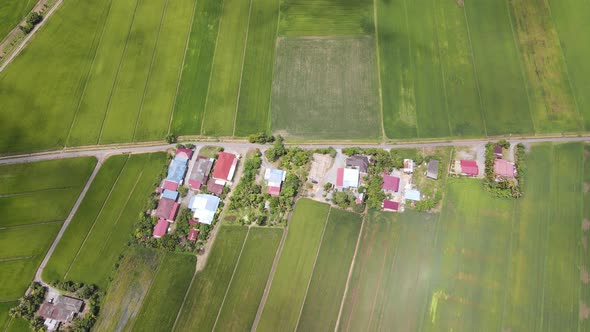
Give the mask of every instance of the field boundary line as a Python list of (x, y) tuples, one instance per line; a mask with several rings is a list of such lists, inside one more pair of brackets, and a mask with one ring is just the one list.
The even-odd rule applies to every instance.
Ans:
[(360, 244), (366, 219), (367, 210), (363, 215), (361, 226), (358, 237), (357, 236), (357, 241), (348, 274), (339, 310), (336, 323), (334, 329), (335, 332), (338, 331), (342, 314), (346, 300), (346, 298), (350, 284), (350, 282), (354, 268), (358, 251)]
[(240, 264), (241, 257), (249, 236), (250, 231), (250, 227), (248, 227), (246, 235), (243, 241), (243, 243), (235, 265), (230, 279), (228, 284), (221, 304), (219, 308), (216, 319), (212, 328), (212, 331), (215, 331), (216, 326), (220, 316), (226, 299), (233, 282), (234, 277), (238, 267)]
[(529, 114), (533, 128), (533, 133), (537, 133), (534, 116), (533, 115), (532, 106), (529, 89), (529, 81), (526, 77), (522, 58), (524, 54), (520, 48), (517, 35), (514, 29), (513, 17), (508, 0), (504, 0), (504, 4), (507, 10), (508, 18), (509, 21), (516, 50), (519, 54), (518, 59), (521, 75), (521, 76), (526, 93), (529, 106)]
[[(514, 228), (516, 211), (518, 203), (517, 201), (513, 201), (513, 208), (511, 222), (510, 242), (508, 255), (506, 260), (509, 262), (511, 261), (514, 244)], [(502, 314), (501, 323), (500, 328), (504, 328), (505, 317), (506, 313), (508, 293), (509, 293), (509, 289), (505, 289)], [(509, 285), (509, 282), (511, 278), (512, 272), (512, 268), (513, 264), (510, 263), (509, 265), (505, 283), (505, 285)]]
[(555, 33), (557, 37), (558, 41), (558, 45), (562, 59), (564, 63), (566, 74), (571, 92), (578, 115), (582, 121), (582, 128), (585, 132), (585, 124), (584, 117), (580, 112), (578, 103), (573, 81), (572, 80), (569, 73), (569, 65), (565, 56), (561, 43), (561, 39), (557, 25), (556, 21), (553, 17), (550, 3), (546, 0), (544, 0), (545, 6), (547, 7), (551, 21), (551, 22), (555, 28)]
[(283, 229), (283, 234), (273, 261), (265, 287), (262, 298), (261, 298), (255, 319), (251, 328), (251, 332), (255, 332), (260, 320), (267, 300), (270, 292), (276, 271), (282, 252), (287, 237), (288, 231), (288, 225)]
[[(450, 118), (449, 111), (449, 101), (448, 94), (446, 86), (446, 80), (442, 54), (441, 51), (439, 34), (438, 29), (434, 29), (435, 38), (436, 42), (436, 46), (439, 59), (439, 64), (441, 73), (443, 89), (444, 93), (445, 101), (445, 110), (449, 132), (450, 136), (453, 136), (453, 131)], [(437, 17), (436, 13), (438, 8), (437, 4), (438, 2), (434, 0), (434, 6), (435, 12), (433, 16), (433, 19), (435, 26), (438, 26), (436, 17)], [(444, 10), (443, 13), (444, 16)]]
[[(178, 310), (174, 323), (171, 329), (171, 331), (175, 331), (175, 327), (176, 327), (187, 299), (193, 284), (196, 277), (199, 272), (196, 267), (196, 261), (195, 263), (195, 271), (186, 291), (182, 301), (181, 305)], [(196, 259), (197, 260), (198, 260), (198, 256), (195, 255)]]
[(74, 115), (69, 127), (67, 135), (64, 142), (64, 147), (66, 147), (77, 119), (82, 102), (84, 99), (89, 82), (92, 75), (92, 71), (94, 67), (98, 52), (99, 49), (102, 44), (104, 33), (108, 24), (106, 23), (110, 22), (110, 13), (112, 6), (112, 0), (111, 0), (108, 7), (105, 20), (102, 29), (96, 49), (94, 53), (90, 67), (88, 71), (82, 92), (78, 101)]
[(186, 59), (186, 54), (187, 54), (194, 21), (195, 14), (197, 6), (199, 0), (195, 0), (192, 8), (192, 12), (191, 19), (189, 24), (187, 36), (184, 48), (184, 52), (178, 74), (177, 83), (176, 89), (172, 105), (170, 106), (172, 107), (168, 125), (167, 134), (170, 134), (171, 127), (176, 109), (176, 103), (181, 83), (185, 65)]
[(61, 223), (65, 221), (66, 220), (52, 220), (48, 221), (43, 221), (35, 223), (24, 224), (20, 224), (11, 226), (4, 226), (0, 227), (0, 231), (3, 230), (7, 230), (15, 228), (29, 227), (43, 225), (57, 223)]
[(269, 100), (267, 118), (266, 131), (271, 133), (272, 129), (272, 100), (274, 83), (275, 71), (278, 57), (277, 54), (279, 42), (279, 29), (281, 20), (281, 5), (282, 1), (278, 1), (279, 4), (278, 9), (277, 22), (277, 26), (275, 34), (274, 49), (273, 60), (273, 64), (271, 76), (271, 87), (270, 85), (271, 90), (269, 96)]
[(213, 75), (213, 71), (215, 63), (216, 56), (218, 44), (219, 32), (224, 16), (224, 11), (226, 3), (226, 0), (220, 0), (224, 2), (222, 2), (222, 6), (220, 11), (220, 15), (217, 27), (217, 33), (215, 42), (215, 46), (212, 59), (210, 72), (207, 89), (207, 94), (205, 99), (205, 103), (203, 107), (203, 114), (199, 134), (202, 135), (206, 116), (209, 96), (211, 85), (211, 79)]
[(301, 306), (294, 331), (297, 331), (298, 327), (306, 300), (310, 285), (313, 278), (313, 276), (315, 269), (316, 264), (321, 250), (326, 229), (329, 221), (329, 217), (331, 213), (332, 209), (332, 207), (331, 206), (326, 217), (324, 227), (321, 236), (320, 241), (314, 261), (310, 275), (307, 285), (306, 290)]
[[(387, 139), (384, 126), (384, 113), (383, 106), (381, 70), (380, 54), (379, 41), (378, 18), (377, 11), (377, 0), (373, 0), (373, 9), (374, 23), (375, 37), (374, 35), (375, 41), (375, 46), (377, 66), (377, 75), (379, 87), (378, 88), (378, 93), (380, 106), (381, 124), (382, 139), (385, 140)], [(338, 327), (339, 317), (337, 322), (336, 327)]]
[[(403, 0), (405, 22), (406, 30), (408, 33), (407, 40), (408, 38), (408, 50), (410, 58), (410, 66), (412, 70), (412, 72), (414, 72), (415, 66), (412, 49), (412, 41), (409, 35), (409, 30), (410, 32), (408, 13), (406, 0)], [(420, 138), (419, 129), (417, 109), (416, 100), (414, 94), (414, 114), (415, 118), (416, 136), (418, 138)]]
[(118, 175), (112, 186), (99, 211), (94, 220), (90, 229), (87, 233), (75, 256), (70, 263), (66, 272), (63, 277), (63, 280), (65, 280), (78, 256), (80, 253), (88, 238), (92, 232), (97, 221), (101, 215), (107, 202), (110, 198), (112, 193), (117, 185), (121, 175), (126, 167), (127, 164), (131, 156), (128, 156)]
[(236, 99), (236, 104), (234, 116), (234, 120), (232, 133), (232, 137), (236, 136), (235, 135), (235, 131), (237, 119), (237, 116), (239, 108), (240, 95), (242, 83), (244, 67), (245, 62), (245, 58), (248, 46), (249, 32), (249, 27), (250, 23), (251, 15), (252, 4), (254, 0), (250, 0), (249, 12), (248, 17), (246, 33), (244, 44), (244, 49), (242, 58), (242, 62), (240, 74), (240, 78), (238, 88)]
[(155, 61), (157, 50), (160, 40), (161, 33), (164, 20), (167, 11), (167, 7), (169, 3), (169, 0), (166, 0), (164, 6), (159, 25), (155, 43), (152, 51), (152, 55), (148, 71), (148, 75), (144, 86), (142, 98), (141, 98), (139, 110), (137, 115), (133, 133), (131, 140), (133, 142), (135, 142), (136, 135), (142, 112), (149, 84), (151, 81), (151, 77), (153, 69), (153, 65)]
[(27, 260), (35, 257), (37, 255), (32, 255), (28, 256), (19, 256), (3, 258), (0, 258), (0, 262), (4, 262), (20, 260)]
[[(546, 268), (548, 255), (546, 253), (547, 249), (547, 245), (549, 237), (549, 224), (548, 220), (550, 217), (552, 210), (549, 203), (546, 207), (547, 211), (545, 220), (545, 238), (543, 242), (544, 246), (543, 250), (543, 254), (545, 255), (543, 262), (542, 283), (541, 303), (540, 314), (540, 325), (538, 330), (542, 331), (544, 321), (544, 317), (543, 313), (544, 309), (545, 287), (546, 273)], [(551, 144), (551, 161), (554, 161), (555, 157), (555, 148), (553, 144)], [(549, 182), (549, 189), (547, 192), (551, 193), (553, 185), (553, 178)], [(553, 175), (553, 164), (550, 170)]]
[(485, 137), (489, 137), (487, 131), (487, 125), (485, 112), (485, 108), (480, 86), (480, 81), (475, 59), (475, 53), (473, 45), (470, 31), (469, 20), (466, 11), (465, 4), (463, 7), (463, 14), (466, 24), (467, 31), (470, 49), (471, 51), (472, 68), (473, 68), (475, 82), (478, 93), (480, 108), (480, 114), (482, 118), (483, 126)]
[(39, 193), (45, 192), (58, 191), (67, 191), (67, 190), (81, 187), (83, 186), (66, 186), (68, 187), (63, 187), (51, 188), (36, 190), (26, 191), (13, 193), (5, 194), (0, 195), (0, 198), (12, 197), (17, 196), (21, 196)]
[[(580, 193), (581, 195), (580, 214), (582, 221), (586, 217), (585, 212), (585, 200), (589, 193), (585, 193), (583, 186), (585, 178), (586, 156), (584, 156), (585, 148), (584, 144), (581, 144), (581, 152), (582, 158), (580, 176), (580, 183), (582, 186)], [(583, 246), (579, 246), (578, 254), (580, 255), (578, 258), (578, 262), (584, 262), (585, 252)], [(582, 282), (579, 282), (578, 293), (578, 302), (582, 301)], [(581, 331), (582, 320), (578, 320), (578, 331)], [(582, 239), (584, 233), (583, 229), (581, 233), (577, 235), (582, 235)]]
[(127, 32), (127, 36), (125, 41), (125, 45), (119, 63), (115, 77), (113, 81), (109, 95), (105, 112), (100, 128), (99, 135), (97, 139), (97, 144), (99, 144), (102, 137), (104, 127), (104, 123), (105, 123), (109, 112), (113, 94), (118, 85), (118, 80), (120, 72), (121, 67), (126, 55), (126, 53), (128, 46), (128, 42), (130, 38), (132, 27), (134, 26), (135, 20), (136, 15), (139, 4), (143, 0), (136, 0), (136, 5), (134, 9), (133, 15)]

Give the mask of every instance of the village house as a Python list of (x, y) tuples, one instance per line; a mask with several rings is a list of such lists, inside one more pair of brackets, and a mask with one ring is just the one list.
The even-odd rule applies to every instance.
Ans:
[(368, 157), (364, 156), (355, 155), (350, 157), (346, 159), (346, 167), (349, 168), (354, 168), (358, 169), (360, 173), (366, 174), (368, 170), (369, 162)]
[(220, 152), (213, 168), (212, 178), (208, 181), (207, 190), (218, 195), (222, 194), (224, 186), (228, 183), (232, 181), (234, 174), (237, 168), (238, 158), (236, 155), (230, 153), (224, 152)]
[(512, 179), (515, 178), (515, 174), (516, 172), (515, 168), (515, 164), (507, 161), (503, 159), (496, 159), (494, 163), (494, 172), (498, 178)]
[(187, 164), (188, 160), (180, 157), (175, 157), (171, 162), (169, 166), (166, 181), (174, 183), (178, 185), (182, 184), (185, 174), (187, 170)]
[(204, 224), (211, 225), (220, 203), (220, 198), (212, 195), (203, 194), (199, 194), (192, 197), (189, 203), (188, 208), (194, 213), (193, 216), (194, 219), (198, 220), (198, 222)]
[(496, 143), (494, 146), (494, 154), (496, 158), (501, 159), (502, 159), (503, 155), (503, 150), (502, 146)]
[(436, 179), (434, 180), (438, 179), (439, 167), (439, 161), (435, 159), (431, 159), (428, 164), (426, 174), (427, 178)]
[(161, 199), (162, 198), (166, 198), (171, 199), (175, 201), (178, 199), (179, 195), (180, 194), (176, 191), (168, 190), (169, 189), (164, 189), (164, 190), (162, 193)]
[(415, 165), (415, 162), (411, 159), (404, 159), (403, 162), (403, 172), (407, 174), (413, 174)]
[(45, 318), (44, 324), (50, 332), (58, 329), (61, 323), (70, 322), (74, 319), (76, 315), (82, 311), (84, 305), (84, 301), (76, 298), (60, 295), (51, 302), (47, 302), (42, 305), (38, 313), (39, 317)]
[(479, 168), (475, 160), (460, 160), (460, 167), (461, 169), (459, 173), (465, 175), (473, 177), (478, 175), (479, 173)]
[(286, 172), (282, 170), (277, 169), (267, 168), (264, 175), (264, 179), (267, 183), (267, 193), (273, 196), (279, 196), (282, 184), (285, 180), (286, 176)]
[(404, 199), (414, 201), (420, 201), (421, 199), (421, 192), (415, 189), (407, 189), (409, 190), (405, 190), (404, 197)]
[(387, 192), (398, 192), (399, 190), (400, 182), (400, 178), (398, 177), (392, 176), (385, 173), (384, 172), (383, 177), (382, 189)]
[(164, 236), (167, 233), (169, 225), (168, 221), (167, 221), (164, 219), (159, 219), (156, 225), (153, 230), (153, 237), (156, 238), (160, 238)]
[(400, 204), (397, 202), (396, 202), (389, 200), (384, 200), (382, 204), (382, 207), (383, 211), (395, 212), (399, 211)]
[(337, 171), (336, 187), (339, 187), (343, 189), (350, 188), (358, 188), (359, 185), (360, 173), (359, 169), (353, 168), (338, 168)]
[(192, 158), (193, 152), (191, 149), (183, 148), (178, 148), (176, 151), (175, 157), (186, 160), (187, 162)]
[(214, 162), (214, 158), (209, 158), (202, 156), (198, 156), (188, 178), (188, 183), (189, 187), (193, 190), (200, 190), (201, 186), (206, 184)]
[(176, 201), (170, 198), (163, 198), (159, 200), (155, 215), (159, 218), (165, 220), (169, 222), (174, 222), (179, 205)]

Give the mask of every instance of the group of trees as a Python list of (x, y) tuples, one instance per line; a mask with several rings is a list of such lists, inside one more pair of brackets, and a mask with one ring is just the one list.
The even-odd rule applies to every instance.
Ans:
[(37, 24), (38, 24), (43, 20), (43, 16), (40, 13), (36, 12), (32, 12), (26, 17), (26, 22), (24, 26), (22, 25), (18, 27), (26, 34), (29, 34), (34, 28)]
[(70, 281), (63, 281), (55, 280), (50, 283), (52, 286), (72, 294), (74, 296), (85, 300), (89, 310), (85, 315), (76, 317), (72, 322), (72, 324), (68, 329), (68, 331), (87, 332), (91, 330), (97, 319), (101, 306), (102, 299), (104, 294), (95, 284), (87, 284)]
[(483, 183), (485, 190), (497, 197), (510, 198), (518, 198), (522, 196), (521, 187), (522, 176), (521, 171), (524, 172), (524, 145), (520, 144), (516, 145), (515, 161), (516, 161), (515, 165), (517, 172), (515, 179), (502, 178), (498, 177), (494, 170), (494, 165), (496, 160), (496, 156), (494, 152), (494, 148), (496, 144), (500, 145), (502, 148), (506, 149), (510, 147), (510, 143), (505, 140), (503, 140), (496, 143), (487, 143), (485, 147), (485, 175)]
[(35, 315), (37, 311), (43, 302), (47, 291), (46, 287), (37, 282), (33, 282), (30, 288), (29, 294), (19, 298), (19, 302), (17, 306), (10, 309), (9, 311), (9, 315), (14, 318), (22, 318), (29, 321), (30, 326), (33, 331), (45, 331), (44, 320), (41, 318)]
[(250, 143), (254, 143), (263, 144), (272, 143), (275, 141), (275, 137), (271, 135), (264, 133), (260, 133), (256, 134), (250, 135), (248, 139)]

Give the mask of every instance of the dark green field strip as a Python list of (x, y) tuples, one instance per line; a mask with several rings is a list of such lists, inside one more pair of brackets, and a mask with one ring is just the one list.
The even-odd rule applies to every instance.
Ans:
[(101, 29), (100, 43), (92, 59), (92, 67), (84, 83), (83, 92), (77, 108), (76, 115), (68, 139), (67, 144), (72, 146), (98, 144), (101, 127), (113, 88), (129, 39), (129, 32), (134, 21), (135, 14), (139, 0), (124, 0), (111, 2), (108, 18)]
[(180, 135), (193, 135), (200, 134), (205, 106), (207, 97), (212, 64), (217, 38), (220, 17), (223, 5), (223, 0), (204, 0), (197, 1), (194, 14), (193, 23), (185, 56), (180, 84), (178, 90), (172, 123), (171, 132)]
[(280, 0), (252, 0), (252, 9), (249, 27), (249, 31), (244, 62), (236, 120), (234, 132), (235, 136), (243, 137), (255, 133), (268, 131), (270, 115), (270, 104), (276, 43), (276, 38)]
[(153, 154), (131, 155), (128, 162), (122, 172), (114, 190), (106, 202), (105, 206), (73, 261), (66, 278), (73, 280), (77, 280), (87, 283), (94, 283), (100, 286), (105, 286), (109, 275), (119, 255), (124, 251), (126, 244), (131, 236), (134, 222), (145, 206), (146, 198), (154, 189), (154, 182), (166, 159), (166, 153), (155, 153)]
[(16, 299), (24, 295), (25, 292), (29, 286), (34, 276), (36, 270), (43, 257), (39, 256), (31, 259), (25, 259), (5, 261), (0, 261), (0, 279), (2, 282), (0, 285), (0, 300), (9, 300)]
[(516, 45), (506, 1), (483, 0), (465, 4), (466, 19), (474, 54), (477, 80), (478, 78), (485, 115), (485, 120), (488, 134), (493, 135), (513, 133), (533, 133), (535, 129), (531, 115), (530, 107), (521, 64), (519, 51)]
[(223, 10), (222, 10), (215, 54), (212, 66), (211, 77), (205, 110), (202, 134), (212, 136), (233, 136), (234, 122), (237, 109), (237, 103), (243, 66), (243, 62), (250, 17), (251, 0), (224, 0)]
[(135, 331), (171, 331), (177, 315), (194, 274), (196, 261), (196, 257), (191, 255), (167, 253), (162, 262), (153, 280), (147, 295), (143, 300), (141, 308), (137, 314), (134, 324), (130, 330)]
[(211, 331), (213, 327), (231, 278), (238, 260), (241, 251), (248, 231), (248, 227), (234, 226), (221, 226), (218, 234), (204, 269), (196, 275), (186, 298), (186, 301), (180, 312), (175, 331)]
[(133, 141), (159, 140), (165, 137), (168, 130), (169, 122), (174, 106), (174, 102), (181, 71), (185, 48), (196, 1), (192, 0), (168, 0), (164, 17), (159, 35), (160, 35), (154, 55), (152, 67), (148, 82), (145, 89), (145, 93), (135, 131)]
[(590, 56), (590, 43), (580, 41), (590, 30), (590, 22), (586, 13), (590, 12), (590, 2), (582, 0), (559, 1), (553, 0), (548, 0), (547, 2), (550, 8), (550, 15), (557, 29), (561, 43), (562, 52), (564, 55), (569, 77), (571, 80), (578, 108), (585, 121), (584, 122), (585, 131), (590, 129), (590, 96), (587, 91), (590, 91), (590, 64), (587, 60)]
[[(10, 31), (16, 27), (16, 26), (36, 4), (36, 1), (32, 0), (5, 0), (0, 3), (0, 41), (3, 41)], [(0, 330), (2, 330), (3, 326), (0, 320)]]
[(0, 260), (13, 257), (32, 256), (43, 256), (47, 249), (53, 241), (56, 235), (61, 227), (62, 223), (52, 223), (48, 224), (26, 226), (0, 230)]
[(219, 314), (215, 327), (215, 331), (245, 331), (250, 330), (254, 321), (269, 275), (282, 235), (284, 229), (278, 228), (255, 228), (250, 229), (244, 248), (234, 274), (232, 283), (229, 287), (225, 300)]
[(297, 327), (298, 331), (334, 331), (343, 295), (345, 290), (346, 282), (360, 231), (362, 219), (360, 215), (332, 208), (328, 221), (316, 263)]
[(287, 330), (291, 331), (295, 329), (301, 308), (303, 304), (309, 281), (312, 274), (315, 260), (319, 249), (329, 210), (329, 205), (320, 203), (306, 199), (301, 199), (297, 203), (289, 225), (288, 234), (273, 279), (269, 295), (264, 308), (257, 330), (262, 332), (267, 331)]
[[(167, 0), (138, 0), (140, 1), (135, 13), (135, 18), (131, 28), (123, 58), (120, 66), (109, 102), (107, 111), (99, 138), (99, 143), (127, 142), (132, 141), (149, 74), (151, 70), (153, 56), (158, 38), (164, 14), (164, 10)], [(176, 36), (163, 36), (163, 38), (176, 38)]]
[(156, 277), (162, 266), (166, 253), (161, 251), (138, 247), (129, 248), (121, 262), (104, 298), (99, 317), (94, 327), (95, 331), (128, 331), (130, 326), (138, 319), (137, 315), (140, 310), (144, 300), (151, 288)]
[[(546, 246), (542, 297), (539, 299), (542, 303), (542, 309), (539, 313), (540, 317), (540, 331), (568, 330), (572, 331), (578, 329), (580, 317), (580, 290), (583, 284), (579, 255), (584, 251), (581, 244), (582, 228), (583, 168), (583, 150), (580, 143), (555, 145), (553, 150), (551, 181), (551, 187), (545, 199), (551, 209), (549, 215), (550, 221), (547, 226)], [(567, 176), (563, 176), (563, 168), (568, 168)]]
[(43, 272), (43, 280), (50, 281), (63, 278), (75, 256), (103, 207), (107, 198), (119, 176), (129, 157), (125, 155), (110, 157), (102, 166), (90, 187), (77, 212), (62, 237), (49, 260)]
[(57, 188), (62, 188), (78, 186), (83, 186), (90, 175), (97, 162), (96, 158), (92, 157), (84, 157), (80, 158), (60, 159), (43, 161), (31, 163), (8, 165), (0, 166), (0, 195), (31, 192)]
[(81, 191), (83, 187), (74, 187), (63, 190), (45, 191), (35, 192), (28, 194), (0, 197), (0, 210), (3, 216), (0, 222), (0, 227), (7, 227), (38, 223), (48, 221), (60, 221), (66, 219)]
[(10, 316), (8, 315), (9, 311), (12, 307), (14, 307), (19, 303), (16, 301), (10, 301), (8, 302), (0, 302), (0, 331), (4, 331), (8, 324), (10, 320)]
[(373, 21), (372, 0), (359, 0), (355, 1), (345, 0), (285, 0), (281, 5), (281, 15), (280, 34), (290, 36), (323, 36), (346, 35), (356, 35), (369, 34), (373, 32)]
[[(65, 2), (36, 35), (32, 41), (22, 52), (0, 75), (0, 133), (0, 153), (19, 152), (63, 147), (69, 127), (73, 118), (82, 89), (84, 79), (88, 72), (108, 10), (110, 0), (97, 0), (91, 1), (76, 0)], [(43, 73), (43, 80), (39, 80), (39, 73)]]
[(582, 131), (584, 122), (577, 108), (567, 68), (561, 48), (555, 25), (552, 19), (548, 3), (544, 1), (522, 1), (510, 0), (508, 2), (515, 32), (518, 39), (519, 48), (521, 52), (523, 66), (527, 79), (531, 101), (531, 109), (534, 119), (536, 132), (553, 133), (568, 131)]
[(449, 179), (448, 188), (442, 213), (439, 221), (440, 225), (436, 240), (436, 248), (437, 258), (433, 267), (436, 272), (431, 281), (428, 295), (428, 303), (424, 308), (422, 327), (425, 331), (432, 331), (456, 329), (473, 330), (500, 330), (502, 325), (503, 307), (507, 291), (505, 287), (509, 272), (509, 264), (505, 263), (510, 259), (511, 237), (514, 204), (511, 200), (495, 199), (481, 189), (481, 182), (468, 179)]

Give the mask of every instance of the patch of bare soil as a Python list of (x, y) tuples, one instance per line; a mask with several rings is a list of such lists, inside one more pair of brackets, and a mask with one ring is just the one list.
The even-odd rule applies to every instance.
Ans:
[(584, 192), (587, 193), (590, 191), (590, 183), (588, 182), (584, 182)]
[(590, 308), (582, 301), (580, 301), (579, 318), (581, 321), (588, 319), (588, 318), (590, 315)]
[(464, 7), (464, 0), (457, 0), (457, 5), (460, 7)]
[(582, 266), (580, 270), (580, 277), (581, 281), (585, 284), (588, 284), (590, 281), (590, 275), (587, 270), (585, 266)]
[(584, 250), (587, 250), (588, 248), (588, 243), (587, 236), (583, 236), (582, 239), (582, 243)]
[(585, 218), (582, 223), (582, 230), (586, 231), (590, 229), (590, 220), (586, 218)]

